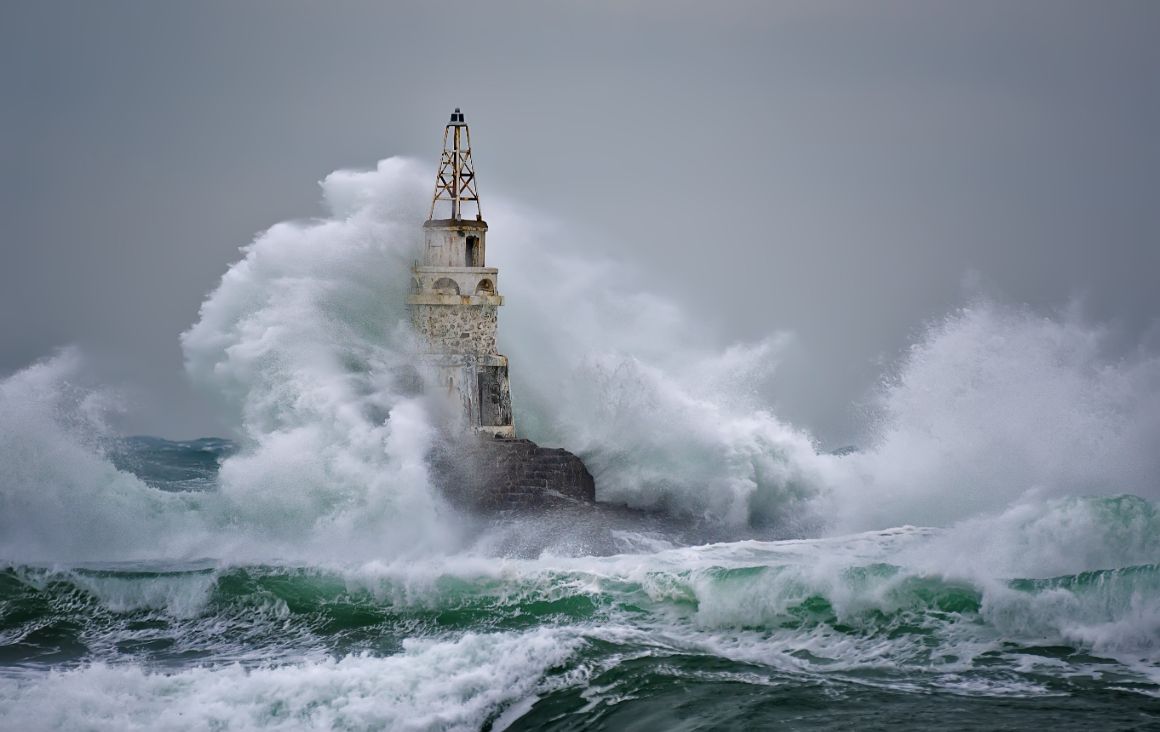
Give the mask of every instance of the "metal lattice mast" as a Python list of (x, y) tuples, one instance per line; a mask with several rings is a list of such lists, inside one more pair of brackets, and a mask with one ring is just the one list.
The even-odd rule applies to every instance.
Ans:
[(429, 220), (434, 220), (437, 204), (441, 201), (449, 201), (451, 205), (451, 220), (461, 220), (463, 203), (475, 203), (475, 220), (482, 220), (481, 212), (471, 154), (470, 132), (460, 108), (456, 108), (445, 128), (441, 161), (429, 215)]

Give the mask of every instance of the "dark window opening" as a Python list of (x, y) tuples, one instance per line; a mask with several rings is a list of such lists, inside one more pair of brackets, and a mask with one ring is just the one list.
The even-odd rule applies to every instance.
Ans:
[(478, 372), (479, 408), (480, 424), (484, 426), (507, 426), (512, 424), (512, 418), (510, 394), (507, 387), (507, 366), (482, 366)]
[(466, 239), (466, 266), (471, 267), (483, 267), (481, 247), (479, 245), (479, 238), (476, 236), (468, 236)]

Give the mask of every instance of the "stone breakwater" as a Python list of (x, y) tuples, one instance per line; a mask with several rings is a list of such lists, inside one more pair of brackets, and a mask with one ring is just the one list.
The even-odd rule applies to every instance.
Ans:
[(442, 444), (432, 455), (432, 466), (449, 498), (466, 507), (484, 511), (507, 510), (538, 510), (571, 506), (595, 504), (595, 486), (593, 477), (579, 457), (563, 449), (542, 447), (529, 440), (468, 436)]

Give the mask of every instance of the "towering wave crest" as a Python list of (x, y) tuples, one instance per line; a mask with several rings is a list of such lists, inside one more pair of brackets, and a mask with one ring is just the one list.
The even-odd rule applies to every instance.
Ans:
[(395, 382), (411, 348), (404, 306), (408, 269), (419, 242), (424, 176), (415, 162), (396, 158), (383, 161), (375, 171), (332, 173), (321, 184), (329, 216), (319, 221), (277, 224), (248, 245), (201, 308), (199, 321), (181, 337), (189, 373), (212, 392), (225, 395), (237, 418), (243, 441), (241, 453), (223, 461), (220, 473), (221, 492), (234, 502), (242, 521), (275, 539), (292, 539), (312, 547), (311, 552), (337, 556), (438, 547), (449, 535), (447, 512), (430, 485), (425, 458), (433, 436), (426, 405)]
[(660, 508), (734, 526), (773, 524), (783, 531), (799, 533), (809, 525), (806, 500), (823, 485), (822, 466), (808, 434), (783, 422), (761, 406), (759, 394), (768, 386), (790, 334), (777, 333), (762, 341), (722, 349), (702, 332), (703, 326), (674, 302), (648, 292), (624, 263), (568, 254), (584, 250), (584, 242), (569, 239), (568, 227), (503, 205), (494, 229), (503, 231), (503, 246), (496, 246), (494, 257), (504, 275), (508, 302), (501, 330), (501, 345), (512, 357), (513, 386), (519, 428), (537, 438), (562, 444), (582, 454), (597, 479), (598, 498), (644, 508)]
[(834, 529), (852, 530), (902, 524), (939, 525), (1053, 497), (1130, 494), (1156, 499), (1160, 494), (1160, 411), (1160, 356), (1141, 348), (1119, 356), (1110, 348), (1108, 331), (1068, 312), (1052, 319), (1027, 310), (980, 300), (932, 324), (883, 385), (878, 397), (879, 417), (868, 436), (868, 450), (840, 459), (827, 512), (835, 518)]
[(183, 553), (199, 542), (206, 529), (198, 517), (202, 494), (168, 494), (150, 487), (136, 477), (116, 469), (103, 453), (112, 435), (105, 420), (117, 406), (116, 394), (85, 385), (84, 359), (76, 350), (68, 349), (0, 381), (0, 557), (8, 560), (43, 561), (95, 558), (139, 558), (168, 552)]
[(410, 349), (403, 305), (410, 259), (418, 242), (424, 184), (415, 163), (392, 158), (370, 172), (336, 172), (321, 183), (329, 216), (316, 221), (280, 223), (255, 238), (203, 304), (199, 321), (181, 336), (189, 373), (231, 411), (241, 437), (241, 450), (222, 461), (215, 492), (169, 492), (150, 487), (130, 473), (117, 470), (106, 453), (112, 439), (102, 417), (117, 401), (105, 392), (73, 385), (83, 373), (82, 358), (72, 350), (7, 378), (0, 388), (0, 458), (4, 466), (1, 522), (4, 557), (20, 561), (115, 560), (149, 557), (217, 556), (240, 561), (270, 559), (336, 560), (445, 550), (456, 545), (455, 519), (431, 487), (424, 457), (433, 438), (428, 404), (395, 381)]

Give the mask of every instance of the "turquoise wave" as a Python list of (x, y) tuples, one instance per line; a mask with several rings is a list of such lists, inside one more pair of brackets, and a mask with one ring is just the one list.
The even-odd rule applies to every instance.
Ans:
[[(715, 567), (683, 571), (644, 571), (634, 576), (575, 570), (528, 571), (514, 576), (439, 575), (419, 583), (392, 577), (366, 577), (317, 568), (281, 566), (148, 568), (71, 568), (9, 567), (0, 572), (0, 663), (58, 663), (112, 654), (152, 656), (162, 661), (195, 657), (226, 659), (312, 648), (329, 653), (392, 653), (406, 637), (466, 632), (517, 631), (540, 626), (625, 626), (657, 633), (679, 628), (708, 634), (734, 632), (807, 635), (822, 632), (859, 640), (927, 641), (952, 638), (1014, 644), (1062, 644), (1082, 651), (1085, 644), (1051, 629), (1070, 623), (1092, 628), (1150, 620), (1135, 614), (1140, 608), (1160, 607), (1160, 563), (1111, 569), (1046, 579), (1013, 579), (990, 589), (943, 577), (915, 575), (887, 562), (847, 567), (825, 578), (800, 565)], [(1136, 651), (1155, 655), (1156, 649), (1142, 645)]]

